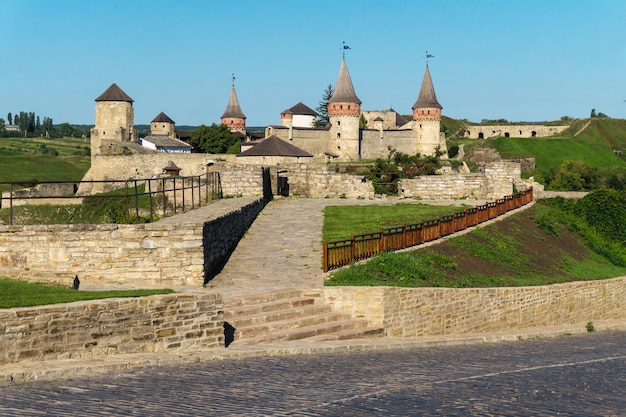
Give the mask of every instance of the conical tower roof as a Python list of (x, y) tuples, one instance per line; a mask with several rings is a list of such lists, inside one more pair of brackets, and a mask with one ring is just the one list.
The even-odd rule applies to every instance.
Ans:
[(360, 99), (356, 96), (349, 72), (346, 64), (345, 57), (343, 57), (335, 89), (333, 96), (329, 99), (328, 103), (355, 103), (360, 105), (361, 103)]
[(155, 122), (159, 122), (175, 124), (176, 123), (163, 112), (161, 112), (152, 120), (153, 124)]
[(427, 65), (418, 98), (412, 108), (414, 109), (421, 108), (435, 108), (442, 109), (442, 107), (437, 100), (431, 77), (430, 72)]
[(127, 95), (116, 83), (113, 83), (108, 89), (97, 98), (95, 100), (96, 102), (101, 101), (115, 101), (128, 102), (133, 103), (134, 100)]
[(227, 118), (235, 118), (246, 119), (246, 117), (242, 111), (239, 104), (238, 99), (234, 85), (233, 86), (230, 95), (227, 107), (224, 113), (221, 117), (222, 119)]

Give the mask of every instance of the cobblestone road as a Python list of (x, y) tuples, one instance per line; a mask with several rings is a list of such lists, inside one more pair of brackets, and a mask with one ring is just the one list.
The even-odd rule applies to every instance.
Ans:
[(211, 415), (236, 416), (406, 416), (410, 415), (453, 416), (626, 416), (626, 332), (606, 332), (546, 339), (465, 346), (316, 355), (281, 356), (209, 362), (183, 367), (163, 367), (139, 369), (131, 372), (0, 387), (0, 415), (5, 416), (188, 416)]

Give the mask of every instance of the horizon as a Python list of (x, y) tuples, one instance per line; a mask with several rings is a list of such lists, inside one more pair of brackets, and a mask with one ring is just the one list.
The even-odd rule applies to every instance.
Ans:
[(147, 124), (162, 111), (182, 127), (218, 124), (226, 107), (233, 82), (248, 126), (280, 125), (280, 113), (300, 101), (315, 110), (328, 84), (335, 85), (343, 53), (357, 94), (364, 110), (393, 109), (402, 115), (411, 114), (427, 63), (444, 116), (480, 123), (483, 119), (517, 121), (558, 121), (561, 117), (588, 118), (592, 108), (613, 118), (624, 118), (626, 99), (619, 91), (625, 82), (621, 70), (626, 62), (623, 45), (626, 3), (616, 0), (600, 0), (593, 3), (565, 0), (511, 0), (444, 1), (437, 4), (397, 0), (382, 5), (377, 2), (321, 2), (297, 4), (280, 0), (263, 5), (249, 0), (238, 1), (236, 13), (227, 4), (186, 0), (174, 2), (164, 0), (94, 3), (75, 0), (0, 0), (7, 17), (0, 28), (8, 61), (0, 69), (3, 86), (0, 96), (0, 117), (25, 111), (53, 119), (54, 124), (94, 125), (96, 98), (115, 82), (134, 100), (135, 124)]

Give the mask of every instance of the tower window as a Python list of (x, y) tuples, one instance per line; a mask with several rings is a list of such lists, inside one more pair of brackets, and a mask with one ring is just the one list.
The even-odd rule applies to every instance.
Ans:
[(338, 127), (340, 124), (340, 120), (338, 120), (337, 123)]
[(337, 133), (337, 139), (340, 139), (341, 137), (341, 133)]
[(343, 108), (342, 104), (341, 106), (340, 104), (340, 110), (344, 109)]

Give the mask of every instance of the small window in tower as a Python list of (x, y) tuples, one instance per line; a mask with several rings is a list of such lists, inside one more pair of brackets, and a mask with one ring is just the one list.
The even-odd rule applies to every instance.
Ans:
[(428, 110), (428, 115), (430, 115), (430, 110)]
[(163, 123), (162, 128), (165, 128), (165, 125)]
[(338, 120), (337, 123), (338, 127), (340, 124), (340, 120)]
[(348, 110), (350, 110), (350, 105), (348, 105)]
[(337, 133), (337, 139), (340, 139), (341, 138), (341, 134), (339, 133)]
[(343, 108), (342, 104), (341, 106), (340, 104), (340, 110), (344, 109)]
[(422, 128), (422, 124), (419, 125), (420, 129)]

